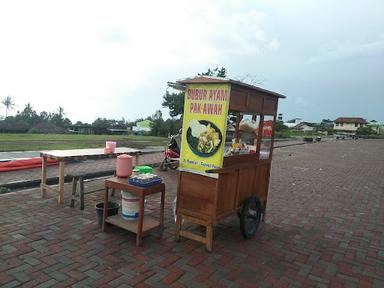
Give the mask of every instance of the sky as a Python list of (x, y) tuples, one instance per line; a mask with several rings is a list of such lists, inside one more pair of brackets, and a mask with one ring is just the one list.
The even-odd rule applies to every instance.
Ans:
[[(0, 5), (0, 99), (10, 95), (17, 105), (8, 115), (14, 115), (28, 103), (39, 113), (43, 111), (56, 111), (60, 105), (70, 120), (91, 123), (97, 118), (133, 120), (151, 115), (160, 108), (165, 118), (169, 117), (168, 110), (160, 106), (167, 88), (167, 82), (190, 77), (214, 67), (226, 67), (229, 78), (255, 83), (260, 87), (288, 96), (279, 102), (279, 112), (283, 114), (283, 119), (301, 118), (306, 121), (313, 122), (340, 117), (357, 117), (384, 122), (384, 16), (384, 2), (380, 0), (359, 1), (355, 0), (257, 0), (243, 1), (239, 0), (87, 1), (33, 1), (1, 0)], [(0, 108), (0, 116), (6, 116), (3, 104)]]

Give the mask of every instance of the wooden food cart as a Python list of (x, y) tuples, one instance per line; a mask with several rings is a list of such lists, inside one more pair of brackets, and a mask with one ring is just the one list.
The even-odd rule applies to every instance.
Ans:
[[(241, 82), (228, 79), (207, 77), (196, 77), (176, 82), (178, 87), (185, 90), (185, 100), (179, 182), (177, 194), (176, 219), (176, 241), (183, 237), (198, 241), (205, 244), (208, 251), (212, 251), (213, 231), (213, 225), (221, 219), (237, 213), (240, 218), (240, 229), (245, 239), (251, 239), (255, 234), (261, 219), (265, 219), (274, 137), (274, 129), (279, 98), (285, 98), (285, 96)], [(205, 237), (182, 229), (183, 221), (206, 227)], [(209, 160), (216, 156), (216, 162)]]

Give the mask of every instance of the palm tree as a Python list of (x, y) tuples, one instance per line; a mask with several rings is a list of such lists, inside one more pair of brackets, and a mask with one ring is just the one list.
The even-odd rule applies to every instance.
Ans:
[(11, 96), (7, 95), (9, 96), (4, 97), (1, 102), (5, 107), (6, 105), (6, 113), (5, 118), (7, 118), (8, 111), (14, 108), (15, 104)]

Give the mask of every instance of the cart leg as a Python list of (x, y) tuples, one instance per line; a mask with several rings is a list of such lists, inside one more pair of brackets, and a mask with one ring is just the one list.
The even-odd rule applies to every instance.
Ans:
[(175, 241), (180, 241), (180, 233), (182, 222), (182, 216), (178, 214), (176, 214), (176, 230)]
[(164, 206), (165, 198), (165, 193), (164, 189), (161, 193), (161, 199), (160, 216), (160, 230), (159, 237), (162, 237), (163, 232), (164, 228), (164, 208), (165, 204)]
[(213, 251), (212, 250), (213, 234), (213, 226), (212, 224), (208, 224), (206, 227), (206, 250), (209, 252)]

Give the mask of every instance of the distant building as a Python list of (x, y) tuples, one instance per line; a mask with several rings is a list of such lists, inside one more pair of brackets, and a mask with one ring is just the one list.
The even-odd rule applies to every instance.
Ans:
[(131, 130), (131, 129), (129, 126), (127, 129), (115, 128), (109, 128), (106, 130), (110, 133), (108, 134), (115, 134), (119, 135), (130, 134)]
[(302, 122), (293, 127), (293, 129), (300, 131), (306, 132), (310, 131), (314, 131), (315, 130), (317, 125), (316, 123)]
[(95, 134), (94, 128), (91, 125), (87, 124), (80, 124), (76, 125), (73, 125), (69, 126), (69, 131), (70, 133), (81, 134)]
[(301, 122), (302, 122), (302, 119), (300, 118), (294, 118), (294, 119), (284, 122), (284, 125), (290, 128), (292, 128), (297, 125)]
[(366, 126), (368, 124), (366, 120), (362, 118), (358, 117), (338, 117), (334, 122), (334, 127), (333, 127), (336, 132), (345, 132), (354, 133), (356, 132), (358, 128)]
[(132, 130), (135, 132), (150, 132), (151, 130), (151, 126), (153, 122), (150, 120), (142, 120), (144, 121), (137, 122), (135, 127), (134, 125), (132, 128)]

